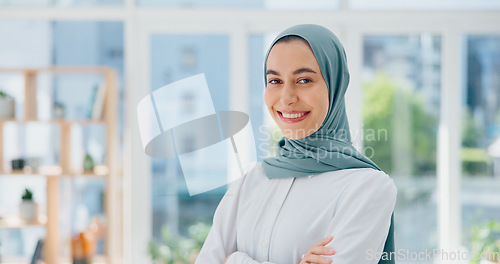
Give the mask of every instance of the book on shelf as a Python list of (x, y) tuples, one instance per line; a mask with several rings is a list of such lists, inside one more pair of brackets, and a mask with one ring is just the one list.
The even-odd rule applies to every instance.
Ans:
[(41, 240), (38, 240), (36, 247), (31, 260), (30, 264), (37, 264), (39, 259), (40, 260), (41, 260), (42, 254), (43, 244), (43, 240), (39, 239)]
[(104, 105), (106, 88), (104, 83), (100, 83), (95, 85), (92, 91), (90, 103), (89, 107), (88, 118), (92, 119), (93, 120), (98, 120), (102, 118)]

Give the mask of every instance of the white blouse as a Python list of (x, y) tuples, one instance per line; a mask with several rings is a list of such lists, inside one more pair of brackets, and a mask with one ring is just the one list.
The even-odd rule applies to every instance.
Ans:
[(256, 163), (243, 177), (232, 184), (219, 204), (214, 216), (213, 225), (195, 263), (200, 264), (223, 264), (227, 256), (234, 252), (226, 263), (231, 264), (241, 263), (254, 264), (260, 263), (275, 264), (298, 264), (303, 256), (313, 244), (330, 235), (335, 237), (327, 246), (336, 249), (335, 255), (329, 257), (337, 264), (374, 264), (378, 263), (390, 227), (391, 217), (395, 204), (397, 191), (392, 179), (384, 172), (367, 168), (332, 171), (306, 177), (269, 179), (265, 175), (261, 163)]

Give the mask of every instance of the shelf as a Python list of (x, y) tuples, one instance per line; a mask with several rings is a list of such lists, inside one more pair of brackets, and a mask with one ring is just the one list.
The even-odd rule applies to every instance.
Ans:
[(40, 166), (37, 171), (33, 171), (28, 167), (22, 170), (16, 170), (0, 171), (0, 176), (18, 175), (25, 176), (31, 176), (52, 177), (57, 176), (66, 177), (85, 176), (100, 177), (104, 177), (108, 175), (109, 171), (108, 167), (104, 165), (96, 165), (93, 171), (78, 171), (64, 172), (61, 167), (57, 166)]
[[(50, 264), (72, 263), (70, 255), (60, 256), (63, 238), (59, 221), (61, 215), (68, 216), (71, 212), (61, 210), (60, 190), (66, 180), (75, 177), (86, 179), (97, 177), (99, 181), (103, 180), (105, 184), (104, 206), (106, 219), (111, 223), (106, 230), (105, 246), (107, 250), (105, 256), (95, 257), (93, 263), (97, 264), (110, 263), (121, 263), (121, 257), (119, 252), (121, 234), (120, 230), (121, 224), (119, 200), (118, 175), (120, 171), (118, 167), (118, 132), (116, 124), (117, 120), (117, 72), (111, 68), (98, 66), (99, 67), (55, 67), (33, 68), (0, 68), (0, 74), (15, 74), (24, 76), (24, 101), (22, 105), (24, 111), (15, 118), (0, 119), (0, 177), (12, 177), (7, 180), (24, 177), (45, 177), (46, 185), (46, 216), (43, 220), (31, 223), (27, 223), (15, 218), (7, 220), (0, 220), (0, 228), (22, 228), (28, 226), (41, 226), (46, 232), (44, 247), (45, 263)], [(97, 74), (103, 77), (102, 89), (103, 93), (102, 115), (95, 119), (82, 117), (78, 118), (59, 118), (51, 117), (45, 120), (38, 120), (39, 112), (38, 105), (40, 101), (37, 84), (40, 74), (47, 74), (51, 76), (63, 74)], [(22, 127), (39, 126), (37, 125), (50, 127), (52, 133), (60, 140), (54, 145), (59, 146), (58, 156), (60, 160), (52, 166), (38, 166), (36, 170), (26, 167), (20, 170), (11, 170), (7, 160), (5, 149), (6, 134), (4, 130), (18, 126)], [(72, 145), (72, 136), (78, 135), (77, 129), (86, 129), (94, 125), (105, 129), (105, 151), (106, 163), (95, 167), (93, 171), (87, 172), (73, 166), (73, 157), (76, 147)], [(30, 263), (31, 257), (27, 256), (15, 258), (4, 257), (1, 263)], [(66, 88), (71, 89), (71, 84)]]
[(62, 174), (62, 168), (58, 166), (40, 166), (37, 171), (32, 171), (32, 169), (28, 167), (24, 167), (26, 168), (22, 170), (21, 169), (17, 170), (10, 170), (0, 171), (0, 175), (13, 175), (34, 176), (38, 176), (42, 175), (47, 176), (58, 176)]
[(45, 226), (47, 221), (47, 220), (46, 216), (39, 216), (37, 221), (28, 222), (20, 219), (17, 217), (12, 217), (4, 219), (0, 219), (0, 228), (14, 229), (25, 228), (23, 227), (41, 226)]

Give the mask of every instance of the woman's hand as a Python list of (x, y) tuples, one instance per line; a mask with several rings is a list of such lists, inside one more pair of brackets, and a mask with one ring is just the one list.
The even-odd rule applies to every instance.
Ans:
[(333, 255), (335, 254), (335, 250), (331, 248), (324, 246), (331, 242), (334, 236), (330, 236), (323, 239), (319, 242), (310, 247), (308, 251), (303, 257), (299, 264), (307, 264), (311, 263), (324, 264), (331, 264), (332, 260), (328, 258), (320, 256), (323, 255)]

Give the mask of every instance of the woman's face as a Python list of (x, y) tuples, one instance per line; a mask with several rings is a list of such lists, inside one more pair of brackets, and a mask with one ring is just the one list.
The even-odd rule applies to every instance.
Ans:
[(265, 102), (272, 117), (281, 130), (284, 136), (290, 139), (298, 139), (306, 137), (312, 134), (318, 130), (322, 124), (327, 114), (329, 106), (329, 99), (328, 88), (312, 50), (306, 41), (302, 40), (293, 40), (288, 42), (279, 42), (273, 46), (270, 52), (266, 63), (267, 69), (267, 87), (265, 93)]

